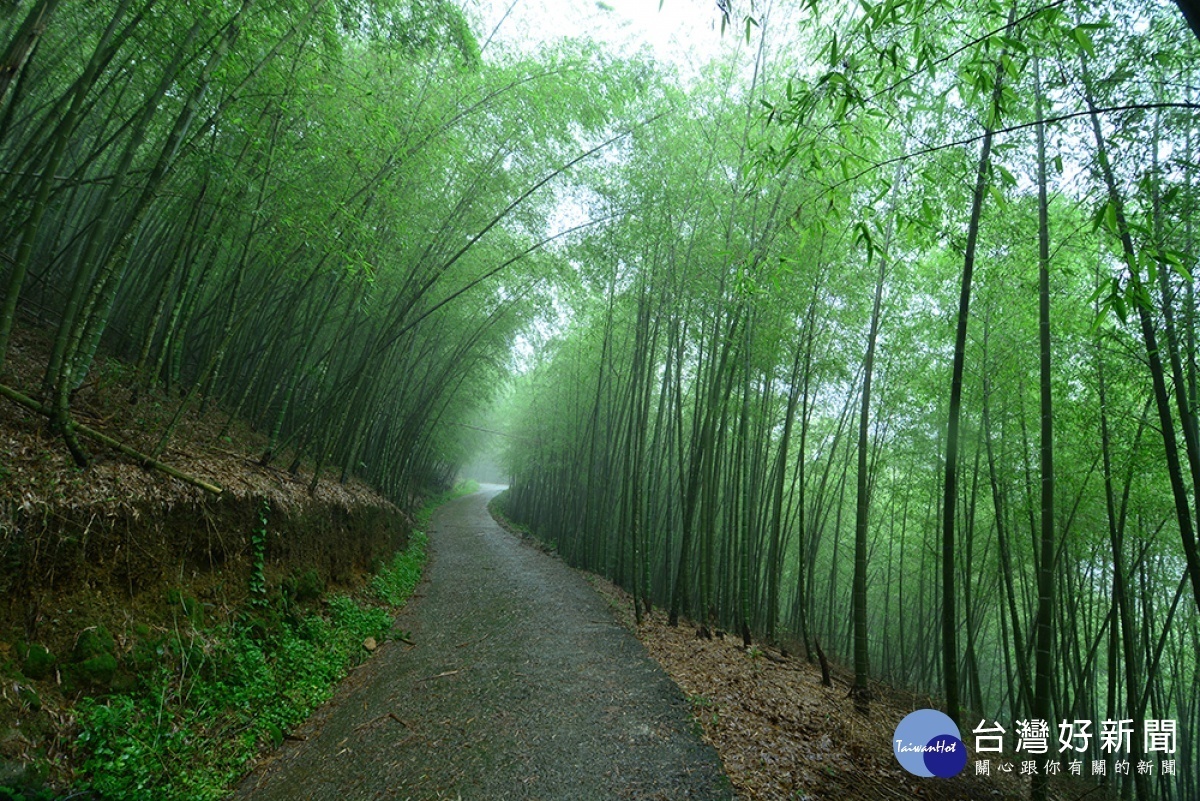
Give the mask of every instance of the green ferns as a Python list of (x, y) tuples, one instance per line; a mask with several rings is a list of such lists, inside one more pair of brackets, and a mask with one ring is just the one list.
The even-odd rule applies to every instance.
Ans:
[(334, 685), (365, 656), (364, 643), (368, 637), (382, 642), (391, 630), (394, 611), (405, 603), (420, 579), (428, 537), (414, 531), (409, 546), (372, 580), (371, 591), (386, 607), (338, 594), (328, 598), (323, 611), (300, 616), (283, 609), (278, 615), (266, 614), (238, 623), (175, 637), (167, 648), (175, 658), (144, 679), (142, 691), (83, 701), (76, 711), (81, 732), (75, 746), (83, 757), (84, 779), (80, 786), (113, 801), (153, 798), (198, 801), (223, 797), (248, 761), (265, 745), (278, 745), (288, 732), (331, 696)]
[(86, 698), (77, 709), (81, 732), (76, 746), (84, 755), (85, 786), (106, 799), (214, 799), (224, 796), (226, 788), (263, 744), (279, 744), (285, 734), (331, 696), (333, 685), (344, 676), (348, 667), (362, 660), (365, 638), (383, 639), (392, 626), (391, 610), (362, 604), (342, 594), (329, 599), (326, 614), (313, 613), (293, 622), (282, 621), (265, 638), (246, 625), (222, 627), (173, 642), (182, 657), (176, 669), (160, 668), (137, 694), (111, 696), (102, 702)]

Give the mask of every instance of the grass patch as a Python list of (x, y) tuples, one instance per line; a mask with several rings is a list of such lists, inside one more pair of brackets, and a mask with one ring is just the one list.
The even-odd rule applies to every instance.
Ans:
[(520, 537), (545, 553), (554, 555), (558, 553), (556, 540), (547, 540), (537, 534), (527, 525), (515, 522), (508, 516), (506, 505), (508, 491), (506, 490), (495, 496), (489, 503), (487, 509), (497, 524), (510, 533)]
[(420, 530), (411, 532), (408, 547), (404, 550), (396, 553), (391, 563), (374, 576), (371, 582), (371, 589), (379, 600), (394, 607), (403, 606), (413, 592), (420, 581), (427, 556), (428, 535)]
[(85, 778), (75, 788), (89, 791), (104, 799), (218, 799), (226, 794), (228, 786), (263, 746), (280, 744), (287, 733), (330, 697), (333, 688), (350, 666), (364, 659), (363, 641), (370, 636), (382, 641), (392, 626), (392, 613), (385, 607), (369, 606), (342, 594), (330, 597), (324, 610), (299, 616), (284, 613), (275, 622), (261, 619), (279, 610), (273, 606), (264, 616), (248, 617), (238, 623), (178, 637), (169, 646), (171, 668), (162, 667), (143, 680), (144, 687), (137, 692), (81, 701), (75, 711), (81, 732), (75, 744)]
[(535, 536), (527, 525), (518, 523), (509, 518), (507, 511), (507, 499), (508, 491), (504, 490), (491, 499), (487, 507), (489, 513), (500, 526), (511, 533), (527, 538), (531, 538)]
[(427, 558), (429, 538), (425, 532), (435, 511), (441, 506), (454, 499), (477, 492), (480, 487), (476, 481), (465, 481), (457, 484), (451, 488), (430, 498), (416, 515), (417, 529), (410, 534), (409, 545), (405, 550), (397, 552), (390, 563), (376, 574), (371, 583), (372, 591), (379, 600), (394, 607), (401, 607), (406, 603), (420, 581)]
[(468, 480), (456, 484), (451, 488), (429, 498), (415, 517), (417, 529), (424, 531), (428, 526), (434, 512), (441, 506), (450, 501), (479, 491), (480, 485), (475, 480)]

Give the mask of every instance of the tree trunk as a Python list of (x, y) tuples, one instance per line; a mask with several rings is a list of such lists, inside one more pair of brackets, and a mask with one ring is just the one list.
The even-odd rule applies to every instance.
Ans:
[[(1095, 104), (1091, 94), (1086, 60), (1081, 59), (1086, 99), (1090, 114), (1098, 161), (1107, 191), (1107, 203), (1112, 215), (1113, 225), (1121, 243), (1126, 267), (1130, 276), (1130, 294), (1136, 307), (1150, 372), (1164, 446), (1164, 451), (1186, 563), (1186, 570), (1192, 586), (1195, 605), (1200, 610), (1200, 555), (1198, 551), (1187, 489), (1185, 485), (1175, 425), (1170, 408), (1170, 402), (1155, 324), (1145, 299), (1148, 295), (1142, 280), (1138, 257), (1110, 163)], [(1191, 430), (1185, 424), (1185, 439)], [(1200, 480), (1199, 474), (1193, 480)]]
[[(1041, 492), (1041, 533), (1037, 615), (1035, 625), (1037, 636), (1032, 714), (1034, 719), (1048, 721), (1053, 720), (1052, 683), (1054, 627), (1055, 553), (1054, 475), (1052, 405), (1049, 265), (1050, 259), (1045, 134), (1043, 118), (1043, 96), (1040, 79), (1040, 59), (1035, 56), (1034, 65), (1037, 153), (1038, 199), (1039, 327), (1040, 446)], [(1049, 794), (1049, 777), (1046, 767), (1048, 756), (1038, 760), (1038, 769), (1031, 781), (1031, 800), (1045, 801)]]
[[(947, 425), (942, 526), (942, 648), (943, 686), (948, 716), (959, 724), (959, 695), (956, 584), (955, 579), (955, 533), (960, 422), (966, 345), (973, 273), (983, 205), (989, 181), (993, 135), (999, 119), (1004, 71), (1002, 63), (1006, 47), (997, 63), (991, 100), (979, 157), (967, 236), (958, 309)], [(1016, 8), (1015, 2), (1010, 11), (1008, 23), (1010, 29), (1015, 18)]]

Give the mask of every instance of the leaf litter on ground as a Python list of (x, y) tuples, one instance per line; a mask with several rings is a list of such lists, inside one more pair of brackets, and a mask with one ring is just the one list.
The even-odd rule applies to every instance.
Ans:
[(632, 631), (687, 696), (704, 739), (715, 747), (739, 798), (748, 801), (847, 799), (929, 799), (933, 801), (978, 801), (982, 799), (1027, 799), (1029, 782), (1016, 774), (976, 776), (969, 731), (962, 731), (968, 747), (967, 769), (953, 779), (922, 778), (906, 773), (893, 757), (892, 737), (898, 723), (909, 711), (937, 706), (928, 696), (901, 692), (881, 683), (872, 684), (873, 699), (869, 718), (857, 713), (848, 692), (853, 678), (834, 671), (832, 688), (821, 685), (821, 669), (804, 658), (760, 643), (744, 649), (740, 636), (719, 633), (710, 640), (700, 635), (698, 627), (683, 621), (676, 627), (669, 627), (665, 610), (655, 610), (635, 625), (631, 595), (600, 576), (583, 574), (607, 603), (618, 621)]

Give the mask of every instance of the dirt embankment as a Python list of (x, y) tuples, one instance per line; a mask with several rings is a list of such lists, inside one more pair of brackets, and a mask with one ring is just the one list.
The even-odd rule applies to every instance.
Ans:
[[(92, 466), (79, 471), (41, 416), (0, 397), (0, 785), (32, 757), (56, 758), (72, 736), (71, 707), (81, 696), (121, 690), (133, 685), (135, 672), (146, 669), (144, 647), (180, 627), (219, 624), (238, 612), (251, 589), (252, 575), (261, 575), (270, 594), (288, 584), (293, 594), (357, 586), (380, 561), (405, 545), (412, 519), (362, 483), (325, 476), (310, 495), (311, 473), (257, 464), (266, 439), (211, 408), (206, 415), (189, 409), (162, 459), (183, 472), (224, 488), (220, 497), (139, 465), (111, 450), (94, 448)], [(73, 402), (77, 419), (145, 453), (153, 449), (157, 434), (174, 413), (178, 399), (147, 395), (132, 405), (120, 366), (100, 363)], [(36, 385), (37, 344), (24, 338), (11, 353), (4, 380), (21, 388)]]
[(219, 497), (205, 496), (179, 499), (173, 503), (126, 501), (113, 507), (34, 505), (25, 508), (9, 506), (0, 513), (0, 589), (5, 600), (0, 612), (3, 640), (11, 644), (12, 635), (55, 646), (73, 638), (72, 619), (83, 625), (114, 624), (153, 613), (173, 590), (196, 597), (205, 608), (218, 612), (240, 606), (249, 591), (256, 539), (263, 543), (263, 570), (270, 586), (277, 585), (296, 572), (314, 571), (323, 583), (354, 587), (379, 559), (404, 546), (408, 519), (387, 502), (347, 504), (306, 497), (302, 503), (285, 503), (256, 492), (226, 493)]
[(7, 765), (10, 775), (35, 758), (64, 754), (72, 734), (70, 707), (84, 694), (99, 695), (132, 687), (137, 673), (147, 669), (144, 644), (158, 641), (180, 627), (220, 624), (244, 609), (258, 561), (270, 595), (287, 586), (293, 594), (357, 586), (381, 560), (404, 545), (409, 529), (407, 516), (380, 499), (347, 504), (325, 498), (271, 499), (258, 492), (226, 493), (221, 496), (184, 497), (168, 503), (126, 501), (117, 506), (7, 505), (0, 513), (0, 670), (6, 680), (0, 696), (0, 785)]

